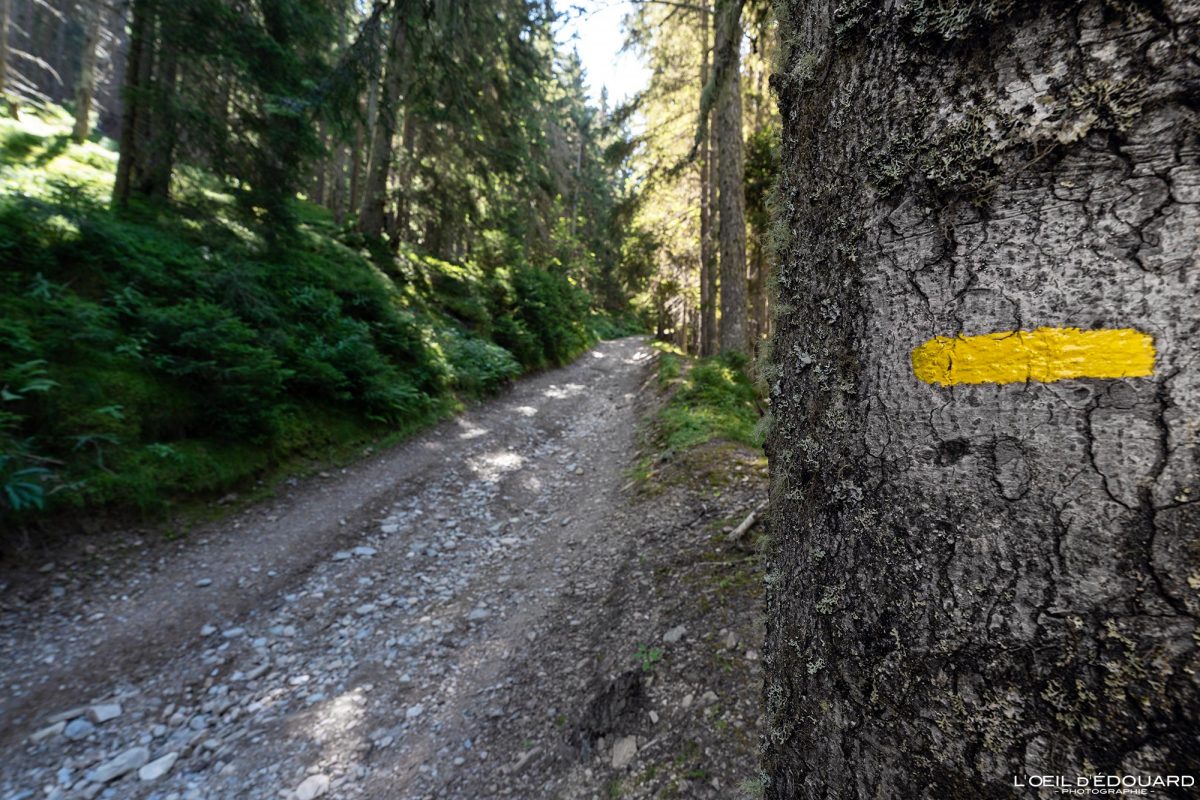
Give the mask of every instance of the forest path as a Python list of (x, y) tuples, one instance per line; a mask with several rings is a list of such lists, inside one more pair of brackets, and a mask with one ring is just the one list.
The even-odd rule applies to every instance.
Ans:
[[(658, 643), (671, 623), (651, 599), (650, 572), (630, 574), (657, 536), (665, 558), (679, 545), (678, 535), (720, 511), (677, 498), (638, 508), (627, 497), (638, 402), (653, 356), (643, 339), (604, 342), (569, 367), (530, 377), (503, 396), (352, 467), (298, 483), (279, 497), (222, 521), (176, 545), (146, 548), (133, 539), (126, 555), (50, 569), (41, 596), (4, 601), (0, 623), (0, 744), (7, 753), (0, 768), (0, 797), (259, 798), (583, 797), (610, 793), (586, 763), (599, 753), (605, 770), (626, 770), (635, 750), (651, 753), (664, 737), (618, 735), (644, 723), (654, 679), (628, 669), (634, 637)], [(79, 717), (71, 708), (116, 702), (121, 713), (113, 719)], [(637, 620), (620, 654), (604, 652), (622, 621)], [(730, 796), (718, 776), (687, 796)], [(170, 768), (164, 776), (142, 781), (132, 772), (146, 762)], [(749, 682), (724, 699), (729, 708), (755, 701)], [(723, 629), (717, 649), (735, 649), (738, 635)], [(757, 738), (739, 715), (746, 748)]]

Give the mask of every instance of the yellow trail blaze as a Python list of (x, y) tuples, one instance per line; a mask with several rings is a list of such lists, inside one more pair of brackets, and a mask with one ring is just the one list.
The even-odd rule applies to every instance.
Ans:
[(1150, 376), (1153, 372), (1156, 354), (1152, 336), (1130, 328), (1090, 330), (1042, 327), (1031, 331), (1009, 331), (970, 336), (934, 337), (912, 351), (913, 370), (917, 377), (926, 383), (950, 386), (958, 384), (1007, 383), (1035, 381), (1046, 382), (1076, 378), (1121, 378)]

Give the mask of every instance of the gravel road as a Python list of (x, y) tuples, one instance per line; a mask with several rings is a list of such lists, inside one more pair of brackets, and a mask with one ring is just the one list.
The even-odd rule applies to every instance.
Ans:
[[(630, 594), (629, 563), (638, 559), (649, 520), (660, 533), (716, 516), (716, 508), (687, 508), (677, 499), (648, 510), (628, 496), (640, 392), (650, 375), (651, 350), (637, 338), (602, 343), (571, 366), (525, 379), (507, 393), (409, 441), (342, 470), (295, 482), (277, 497), (192, 533), (181, 543), (148, 545), (136, 534), (124, 534), (120, 545), (45, 566), (37, 579), (0, 591), (0, 798), (381, 798), (597, 797), (611, 794), (611, 779), (654, 748), (653, 734), (619, 736), (623, 714), (649, 726), (647, 699), (666, 684), (594, 651), (618, 616), (610, 599)], [(683, 626), (642, 609), (634, 611), (648, 641), (687, 642)], [(705, 778), (688, 797), (732, 797), (719, 777)], [(737, 633), (706, 633), (718, 649), (739, 650)], [(714, 705), (696, 688), (684, 707)]]

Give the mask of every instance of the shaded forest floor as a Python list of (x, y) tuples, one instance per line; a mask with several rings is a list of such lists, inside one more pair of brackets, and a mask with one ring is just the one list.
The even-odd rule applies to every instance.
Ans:
[(679, 369), (653, 374), (654, 355), (640, 338), (602, 343), (571, 366), (525, 379), (507, 394), (348, 468), (297, 482), (276, 497), (173, 542), (150, 530), (116, 533), (111, 545), (81, 550), (31, 574), (9, 576), (0, 597), (0, 678), (6, 689), (0, 704), (0, 797), (243, 798), (551, 798), (736, 797), (757, 772), (761, 580), (753, 552), (725, 543), (725, 534), (766, 497), (765, 460), (747, 445), (685, 436), (662, 391)]

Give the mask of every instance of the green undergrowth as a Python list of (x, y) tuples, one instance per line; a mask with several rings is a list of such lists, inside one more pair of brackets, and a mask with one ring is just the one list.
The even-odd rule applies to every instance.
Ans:
[(374, 257), (322, 209), (297, 200), (298, 232), (282, 251), (269, 256), (258, 234), (247, 228), (221, 184), (210, 176), (181, 169), (170, 207), (143, 207), (116, 214), (107, 203), (117, 159), (112, 142), (70, 143), (68, 117), (54, 109), (0, 122), (0, 527), (11, 529), (50, 515), (111, 512), (161, 514), (182, 498), (212, 497), (294, 467), (298, 459), (342, 452), (355, 445), (417, 431), (474, 399), (493, 394), (524, 372), (565, 364), (601, 338), (641, 332), (636, 317), (596, 312), (586, 291), (564, 275), (524, 263), (451, 264), (402, 248), (396, 256)]
[(756, 433), (759, 417), (756, 405), (756, 391), (747, 371), (747, 359), (739, 356), (723, 356), (694, 359), (668, 349), (662, 349), (659, 356), (658, 375), (660, 386), (669, 392), (669, 398), (657, 416), (655, 436), (661, 447), (668, 452), (677, 452), (717, 439), (741, 443), (756, 448), (762, 445)]
[[(672, 463), (686, 455), (688, 470), (694, 478), (701, 479), (710, 472), (702, 464), (692, 463), (698, 453), (723, 462), (725, 448), (744, 446), (758, 450), (762, 446), (756, 390), (748, 372), (748, 361), (741, 356), (691, 357), (670, 346), (658, 343), (657, 383), (663, 398), (644, 433), (647, 454), (640, 460), (634, 471), (635, 479), (643, 481), (658, 474), (660, 465)], [(718, 482), (725, 469), (712, 470), (711, 480)]]

